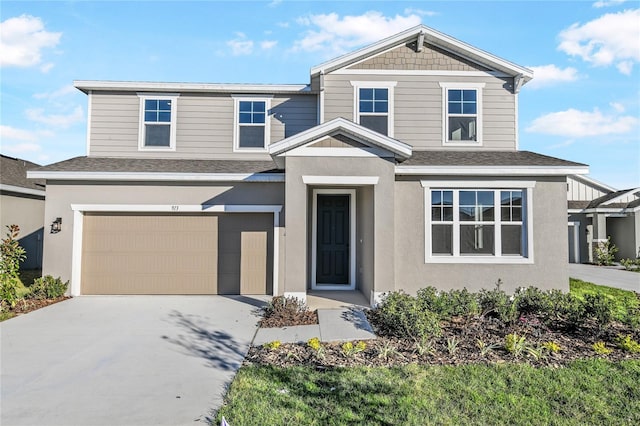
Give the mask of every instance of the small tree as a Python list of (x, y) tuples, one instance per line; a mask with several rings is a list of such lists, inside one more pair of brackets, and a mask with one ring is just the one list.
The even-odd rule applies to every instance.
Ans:
[(611, 237), (609, 236), (606, 241), (599, 241), (595, 250), (596, 257), (596, 261), (597, 265), (602, 266), (608, 266), (613, 265), (615, 255), (619, 250), (611, 241)]
[(18, 299), (17, 292), (17, 284), (20, 276), (18, 276), (20, 263), (26, 259), (26, 251), (20, 245), (17, 239), (20, 231), (19, 225), (7, 225), (8, 231), (5, 239), (2, 239), (0, 246), (0, 302), (4, 302), (13, 307)]

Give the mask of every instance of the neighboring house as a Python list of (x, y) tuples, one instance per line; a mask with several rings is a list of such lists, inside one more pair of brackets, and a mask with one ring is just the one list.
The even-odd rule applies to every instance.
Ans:
[(44, 180), (27, 179), (27, 170), (39, 169), (40, 165), (16, 158), (0, 155), (0, 213), (1, 239), (6, 238), (7, 226), (14, 224), (20, 226), (19, 243), (26, 251), (26, 259), (21, 264), (21, 269), (42, 269), (43, 233), (45, 202), (45, 195)]
[(87, 156), (60, 162), (30, 173), (30, 177), (47, 179), (46, 222), (62, 217), (62, 232), (46, 235), (44, 272), (71, 280), (71, 294), (283, 294), (304, 299), (309, 290), (358, 290), (375, 302), (386, 291), (401, 289), (410, 292), (431, 285), (441, 288), (491, 288), (500, 279), (509, 292), (522, 285), (568, 289), (566, 229), (566, 175), (588, 173), (588, 166), (518, 149), (518, 92), (533, 76), (531, 71), (421, 25), (312, 68), (309, 85), (203, 84), (96, 81), (75, 81), (75, 86), (89, 96)]
[(576, 263), (595, 262), (594, 252), (599, 242), (604, 242), (611, 236), (611, 242), (617, 246), (619, 250), (615, 256), (617, 260), (628, 258), (633, 259), (637, 257), (640, 249), (640, 187), (623, 190), (618, 190), (588, 177), (576, 175), (567, 177), (568, 187), (569, 249), (569, 262)]

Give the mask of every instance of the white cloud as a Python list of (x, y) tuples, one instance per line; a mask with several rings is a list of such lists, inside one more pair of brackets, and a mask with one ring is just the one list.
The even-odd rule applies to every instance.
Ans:
[(387, 17), (376, 11), (368, 11), (362, 15), (341, 17), (335, 13), (304, 16), (297, 19), (297, 23), (304, 26), (313, 27), (307, 30), (302, 38), (294, 43), (293, 51), (319, 52), (324, 56), (332, 56), (343, 53), (357, 46), (374, 42), (417, 25), (421, 23), (421, 17), (414, 13), (405, 16), (397, 15), (393, 17)]
[(536, 118), (526, 130), (529, 132), (560, 136), (571, 138), (576, 138), (622, 134), (632, 131), (638, 124), (638, 118), (631, 116), (609, 115), (602, 114), (598, 109), (594, 109), (593, 112), (570, 109), (563, 111), (550, 113)]
[(595, 8), (600, 8), (619, 5), (625, 2), (627, 0), (600, 0), (595, 2), (592, 6)]
[(534, 79), (525, 87), (534, 88), (538, 88), (552, 85), (560, 83), (572, 82), (578, 80), (578, 70), (572, 67), (560, 68), (553, 64), (549, 64), (549, 65), (535, 66), (528, 67), (534, 71)]
[(276, 7), (282, 3), (282, 0), (273, 0), (267, 5), (270, 7)]
[(248, 39), (244, 33), (238, 32), (235, 39), (227, 41), (227, 45), (231, 48), (233, 56), (237, 56), (248, 55), (253, 52), (254, 42)]
[(260, 43), (260, 47), (265, 50), (271, 49), (272, 48), (276, 46), (278, 42), (277, 41), (269, 40), (265, 40)]
[[(40, 18), (27, 15), (21, 15), (21, 16), (8, 19), (0, 23), (0, 50), (2, 53), (0, 56), (0, 66), (5, 66), (28, 67), (39, 65), (42, 61), (42, 51), (46, 48), (53, 48), (59, 43), (62, 33), (49, 32), (45, 30), (44, 24)], [(53, 64), (45, 64), (42, 68), (43, 72), (50, 70)]]
[(638, 49), (638, 41), (640, 37), (640, 9), (628, 10), (617, 13), (606, 14), (583, 25), (576, 23), (561, 32), (559, 36), (561, 40), (558, 49), (572, 56), (577, 56), (596, 66), (609, 66), (615, 64), (622, 74), (629, 74), (634, 63), (640, 62), (640, 49)]
[(76, 106), (73, 111), (68, 114), (45, 114), (45, 110), (42, 108), (27, 109), (25, 112), (28, 119), (37, 122), (49, 125), (49, 126), (61, 128), (66, 128), (70, 127), (74, 124), (83, 121), (84, 117), (83, 109), (79, 106)]
[(35, 93), (32, 98), (39, 99), (58, 100), (58, 99), (67, 95), (77, 93), (77, 91), (73, 85), (67, 85), (53, 91), (49, 92)]
[[(45, 137), (49, 137), (53, 136), (53, 133), (49, 131), (37, 130), (31, 130), (21, 129), (5, 125), (0, 125), (0, 138), (4, 141), (11, 140), (16, 141), (20, 141), (31, 142), (39, 140)], [(3, 142), (3, 151), (6, 149), (7, 145)]]
[(610, 104), (609, 105), (616, 111), (620, 113), (624, 112), (625, 110), (625, 109), (624, 105), (618, 102), (610, 102)]
[(430, 17), (439, 15), (439, 13), (434, 11), (418, 9), (416, 8), (405, 8), (403, 12), (407, 15), (416, 14), (420, 16), (426, 16)]
[(290, 26), (289, 22), (278, 22), (276, 25), (279, 27), (284, 28), (288, 28)]

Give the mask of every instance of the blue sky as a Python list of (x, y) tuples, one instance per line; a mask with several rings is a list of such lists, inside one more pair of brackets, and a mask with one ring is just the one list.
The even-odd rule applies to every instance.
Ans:
[(233, 83), (308, 83), (311, 66), (421, 23), (535, 71), (535, 80), (524, 86), (519, 96), (520, 148), (589, 164), (593, 178), (620, 189), (640, 185), (640, 1), (627, 0), (495, 2), (479, 1), (340, 1), (196, 1), (192, 2), (146, 1), (128, 2), (118, 1), (0, 1), (0, 92), (1, 98), (0, 137), (2, 153), (46, 164), (85, 154), (87, 97), (72, 87), (72, 80), (112, 80)]

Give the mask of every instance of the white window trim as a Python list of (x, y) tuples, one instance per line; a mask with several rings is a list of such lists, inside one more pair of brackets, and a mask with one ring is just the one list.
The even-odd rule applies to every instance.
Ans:
[[(138, 144), (138, 151), (162, 151), (176, 151), (176, 137), (177, 131), (176, 127), (177, 123), (177, 100), (180, 94), (152, 93), (138, 93), (139, 101), (139, 121)], [(171, 101), (171, 120), (169, 124), (170, 128), (170, 143), (169, 147), (149, 147), (145, 146), (145, 122), (144, 118), (145, 112), (145, 100), (149, 99), (158, 100), (167, 100)]]
[[(443, 146), (483, 146), (483, 89), (486, 83), (445, 82), (440, 82), (439, 84), (442, 89), (442, 100), (443, 122), (442, 142)], [(475, 89), (477, 93), (476, 101), (477, 103), (476, 119), (477, 135), (477, 141), (449, 141), (448, 138), (449, 123), (448, 116), (448, 90), (454, 90), (458, 89), (462, 90)]]
[[(534, 264), (533, 217), (533, 190), (535, 186), (535, 181), (421, 181), (424, 191), (424, 203), (425, 225), (424, 231), (425, 245), (425, 263), (459, 264), (463, 263), (472, 264)], [(492, 191), (509, 190), (521, 190), (525, 193), (523, 209), (526, 238), (523, 245), (524, 256), (508, 255), (500, 256), (496, 255), (478, 256), (459, 255), (459, 227), (458, 196), (454, 194), (454, 201), (453, 208), (454, 214), (452, 244), (453, 248), (453, 255), (432, 255), (431, 231), (433, 223), (431, 219), (431, 189), (435, 190), (444, 189), (456, 191), (463, 190), (488, 190)], [(495, 238), (496, 252), (501, 249), (501, 221), (496, 219), (492, 222), (495, 226)], [(499, 213), (500, 201), (499, 197), (494, 197), (494, 210)]]
[[(312, 290), (355, 290), (356, 276), (356, 193), (355, 189), (314, 189), (312, 197), (312, 266), (311, 286)], [(341, 284), (318, 284), (316, 280), (317, 262), (317, 194), (326, 194), (349, 195), (350, 215), (350, 238), (349, 281), (349, 285)]]
[(387, 136), (393, 138), (394, 136), (394, 89), (397, 84), (397, 81), (350, 81), (350, 82), (354, 89), (354, 97), (353, 114), (354, 122), (360, 124), (359, 99), (359, 93), (360, 89), (365, 89), (369, 88), (373, 89), (380, 88), (384, 88), (388, 89), (388, 114), (387, 112), (388, 121), (387, 126), (388, 132)]
[[(234, 103), (234, 116), (233, 139), (233, 152), (244, 153), (267, 153), (270, 142), (270, 113), (272, 96), (240, 95), (233, 95)], [(240, 139), (239, 106), (240, 101), (261, 102), (265, 102), (265, 121), (264, 125), (265, 131), (265, 139), (263, 148), (243, 148), (239, 146)], [(258, 126), (261, 124), (242, 124), (245, 126)]]

